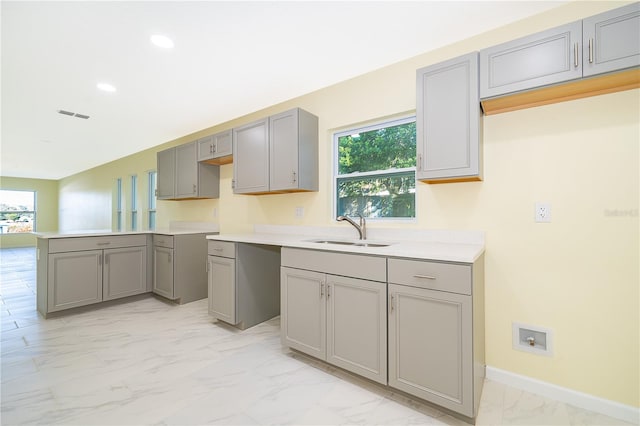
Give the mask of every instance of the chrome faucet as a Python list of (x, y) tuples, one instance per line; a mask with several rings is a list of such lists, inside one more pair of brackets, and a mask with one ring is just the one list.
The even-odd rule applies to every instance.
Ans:
[(346, 221), (356, 228), (359, 233), (360, 240), (366, 240), (366, 221), (362, 214), (358, 213), (357, 214), (359, 217), (359, 226), (354, 220), (347, 216), (339, 216), (335, 219), (338, 221)]

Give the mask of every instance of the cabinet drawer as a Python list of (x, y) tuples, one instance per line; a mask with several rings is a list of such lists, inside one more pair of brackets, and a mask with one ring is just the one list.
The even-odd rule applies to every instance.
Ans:
[(111, 236), (89, 237), (74, 237), (55, 239), (49, 240), (49, 253), (78, 251), (100, 249), (139, 246), (146, 246), (146, 235), (142, 234), (124, 235)]
[(437, 290), (461, 294), (471, 295), (472, 270), (470, 265), (463, 265), (422, 261), (389, 258), (388, 261), (388, 279), (389, 283), (412, 286), (421, 288)]
[(386, 259), (382, 257), (313, 250), (287, 248), (283, 248), (281, 255), (281, 265), (289, 267), (314, 271), (318, 271), (335, 275), (366, 279), (374, 281), (386, 282)]
[(170, 235), (158, 234), (154, 234), (153, 239), (153, 245), (158, 247), (173, 248), (174, 248), (174, 237)]
[(225, 257), (230, 258), (235, 258), (235, 243), (222, 241), (208, 240), (208, 255)]

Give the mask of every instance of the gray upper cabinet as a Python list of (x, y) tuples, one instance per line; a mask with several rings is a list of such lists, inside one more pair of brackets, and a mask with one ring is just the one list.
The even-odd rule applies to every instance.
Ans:
[(194, 141), (190, 143), (181, 145), (176, 148), (176, 198), (191, 198), (197, 196), (197, 166), (196, 153), (197, 147)]
[(268, 117), (267, 118), (233, 129), (233, 187), (234, 193), (240, 194), (247, 193), (264, 193), (269, 191), (269, 126)]
[(487, 98), (530, 89), (541, 86), (582, 78), (582, 51), (580, 47), (582, 39), (582, 21), (577, 21), (572, 23), (485, 49), (480, 51), (480, 67), (481, 71), (480, 94), (481, 98)]
[(307, 191), (318, 191), (318, 118), (304, 110), (296, 108), (291, 110), (233, 129), (233, 150), (234, 178), (233, 182), (234, 192), (240, 194), (256, 194)]
[(175, 198), (176, 158), (176, 152), (174, 147), (157, 153), (157, 199), (171, 199)]
[(460, 57), (417, 70), (417, 179), (428, 182), (481, 180), (481, 144), (482, 138), (481, 123), (482, 115), (479, 102), (478, 81), (478, 53), (474, 52)]
[(583, 38), (584, 76), (589, 76), (621, 69), (640, 66), (640, 2), (625, 6), (583, 20)]
[(198, 146), (196, 141), (158, 152), (157, 156), (158, 162), (158, 199), (165, 199), (219, 198), (219, 167), (212, 165), (198, 162), (197, 157)]
[(297, 108), (270, 117), (269, 121), (270, 149), (270, 191), (296, 191), (301, 190), (318, 191), (318, 118), (304, 110)]
[(232, 142), (232, 130), (229, 130), (202, 138), (197, 141), (198, 147), (198, 161), (201, 162), (203, 161), (210, 164), (219, 165), (228, 164), (233, 161)]

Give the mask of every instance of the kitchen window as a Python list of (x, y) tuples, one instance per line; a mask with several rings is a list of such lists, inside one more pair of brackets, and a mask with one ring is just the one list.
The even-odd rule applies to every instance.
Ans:
[(0, 234), (15, 233), (27, 233), (36, 231), (36, 216), (35, 212), (36, 198), (36, 191), (10, 190), (0, 190)]
[(116, 216), (116, 229), (118, 232), (122, 231), (122, 178), (117, 178), (116, 183), (116, 212), (115, 210)]
[(415, 219), (416, 122), (414, 116), (396, 120), (383, 122), (365, 127), (350, 129), (334, 134), (334, 176), (335, 210), (336, 216), (343, 215), (354, 216), (361, 213), (364, 217), (378, 219)]
[(156, 226), (156, 204), (157, 182), (157, 171), (149, 171), (148, 174), (148, 225), (149, 230), (155, 230)]
[(138, 189), (138, 184), (137, 175), (132, 175), (131, 178), (131, 230), (135, 232), (138, 228), (138, 202), (137, 198), (138, 194), (137, 187)]

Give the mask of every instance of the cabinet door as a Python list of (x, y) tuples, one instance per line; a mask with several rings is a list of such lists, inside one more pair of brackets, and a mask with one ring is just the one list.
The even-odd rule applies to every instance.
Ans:
[(299, 176), (298, 161), (298, 137), (299, 133), (298, 126), (298, 109), (294, 109), (271, 117), (269, 123), (270, 145), (270, 190), (273, 191), (293, 189), (298, 187)]
[(481, 115), (478, 93), (478, 53), (473, 53), (417, 70), (417, 179), (426, 181), (457, 180), (479, 180), (481, 176), (481, 129), (480, 125)]
[(176, 147), (176, 198), (189, 198), (197, 196), (197, 179), (198, 175), (196, 151), (197, 150), (196, 143), (192, 142), (193, 143), (184, 144)]
[(102, 301), (102, 250), (91, 250), (87, 251), (56, 253), (50, 254), (48, 258), (48, 312), (53, 312), (94, 303)]
[(172, 299), (174, 298), (174, 262), (173, 249), (162, 247), (154, 247), (154, 269), (153, 292), (162, 296)]
[(214, 141), (213, 136), (208, 136), (203, 138), (202, 138), (197, 141), (197, 149), (198, 155), (197, 160), (201, 161), (210, 159), (214, 157)]
[(390, 305), (388, 318), (389, 336), (389, 386), (396, 388), (473, 418), (472, 335), (471, 296), (450, 293), (389, 284)]
[(146, 271), (147, 247), (127, 247), (129, 248), (108, 249), (104, 250), (103, 300), (109, 300), (144, 293), (146, 290)]
[(387, 321), (386, 306), (387, 292), (385, 283), (328, 275), (327, 284), (327, 361), (338, 366), (383, 384), (387, 384)]
[(640, 3), (634, 3), (627, 6), (609, 11), (583, 20), (583, 50), (584, 76), (588, 76), (633, 67), (640, 66)]
[(283, 267), (281, 267), (281, 337), (283, 345), (290, 347), (323, 360), (326, 360), (326, 309), (325, 286), (325, 274)]
[(231, 130), (223, 132), (213, 135), (213, 158), (217, 158), (229, 156), (233, 156), (232, 131)]
[(233, 129), (233, 168), (234, 174), (233, 185), (234, 193), (261, 193), (269, 191), (269, 145), (268, 118), (241, 127)]
[(236, 293), (235, 260), (228, 258), (213, 256), (208, 256), (209, 268), (208, 266), (209, 273), (208, 280), (209, 290), (208, 295), (209, 313), (216, 318), (230, 324), (237, 324)]
[(580, 45), (582, 40), (582, 20), (558, 27), (495, 46), (480, 51), (480, 98), (486, 98), (562, 82), (582, 77), (582, 62)]
[(175, 161), (175, 148), (157, 152), (157, 199), (171, 199), (175, 197), (175, 170), (176, 166)]

